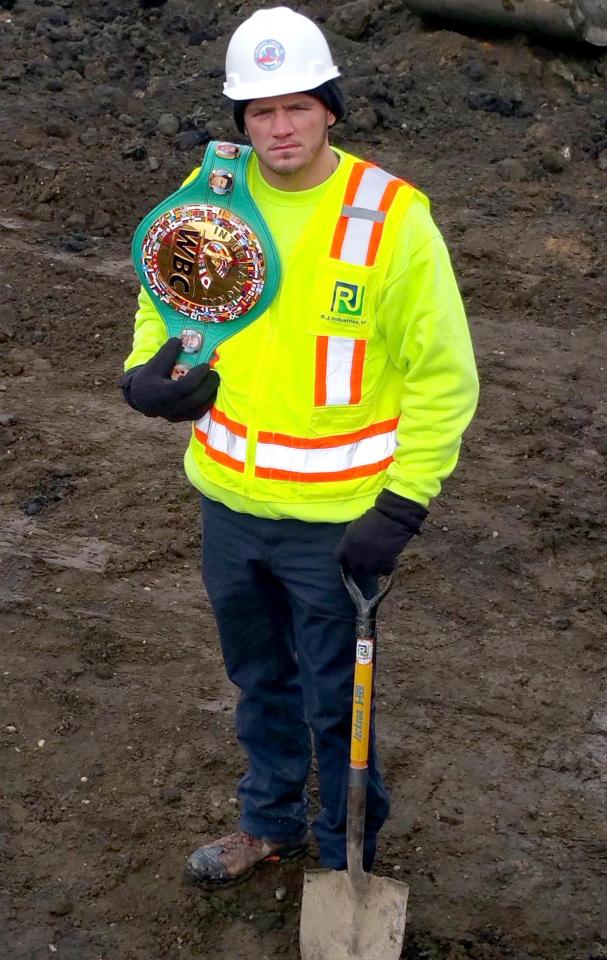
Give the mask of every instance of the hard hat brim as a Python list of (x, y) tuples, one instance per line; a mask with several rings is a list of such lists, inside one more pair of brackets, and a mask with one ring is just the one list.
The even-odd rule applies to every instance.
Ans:
[(258, 99), (299, 92), (307, 92), (321, 85), (329, 80), (334, 79), (340, 76), (340, 70), (335, 66), (316, 77), (309, 73), (289, 77), (287, 81), (281, 80), (280, 90), (277, 90), (276, 78), (270, 74), (266, 79), (244, 84), (239, 84), (232, 88), (226, 80), (223, 86), (223, 92), (226, 97), (234, 101)]

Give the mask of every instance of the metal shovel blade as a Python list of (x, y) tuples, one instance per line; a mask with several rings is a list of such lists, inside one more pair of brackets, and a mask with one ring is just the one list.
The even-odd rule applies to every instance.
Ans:
[(365, 873), (362, 883), (355, 888), (347, 871), (315, 870), (305, 872), (300, 930), (300, 948), (302, 960), (398, 960), (401, 955), (405, 930), (407, 901), (409, 889), (406, 883)]

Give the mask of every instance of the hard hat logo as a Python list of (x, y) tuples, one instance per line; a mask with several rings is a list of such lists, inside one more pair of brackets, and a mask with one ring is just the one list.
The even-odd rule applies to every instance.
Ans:
[(254, 56), (255, 63), (260, 69), (270, 71), (278, 68), (285, 62), (285, 50), (281, 43), (275, 40), (268, 39), (259, 43), (255, 49)]

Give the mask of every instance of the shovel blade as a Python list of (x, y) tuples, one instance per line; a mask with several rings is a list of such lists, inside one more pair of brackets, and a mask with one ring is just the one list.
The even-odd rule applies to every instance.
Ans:
[(366, 873), (363, 886), (355, 889), (346, 871), (315, 870), (305, 871), (300, 931), (300, 948), (302, 960), (399, 960), (402, 950), (406, 918), (406, 908), (409, 888), (406, 884), (390, 878), (380, 878)]

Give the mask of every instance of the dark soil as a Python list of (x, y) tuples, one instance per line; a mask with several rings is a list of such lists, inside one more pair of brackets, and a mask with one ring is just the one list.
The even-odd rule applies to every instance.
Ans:
[[(245, 764), (231, 729), (234, 691), (224, 676), (214, 622), (199, 582), (197, 501), (179, 466), (188, 430), (139, 417), (123, 405), (116, 384), (129, 345), (137, 284), (129, 259), (129, 242), (138, 220), (197, 164), (208, 138), (235, 136), (220, 84), (227, 37), (259, 3), (128, 0), (0, 0), (2, 307), (0, 314), (0, 430), (3, 480), (0, 493), (0, 720), (2, 817), (0, 960), (152, 960), (296, 958), (302, 865), (264, 868), (253, 882), (211, 896), (187, 891), (179, 884), (184, 859), (195, 845), (230, 829), (237, 815), (235, 783)], [(415, 182), (430, 195), (465, 294), (482, 378), (482, 399), (456, 473), (432, 508), (424, 536), (404, 554), (395, 588), (383, 607), (379, 683), (379, 738), (394, 811), (383, 833), (376, 872), (406, 880), (411, 888), (406, 960), (607, 960), (607, 692), (605, 686), (605, 412), (607, 52), (425, 26), (396, 2), (312, 3), (299, 8), (324, 22), (350, 101), (350, 119), (335, 131), (335, 142)]]

